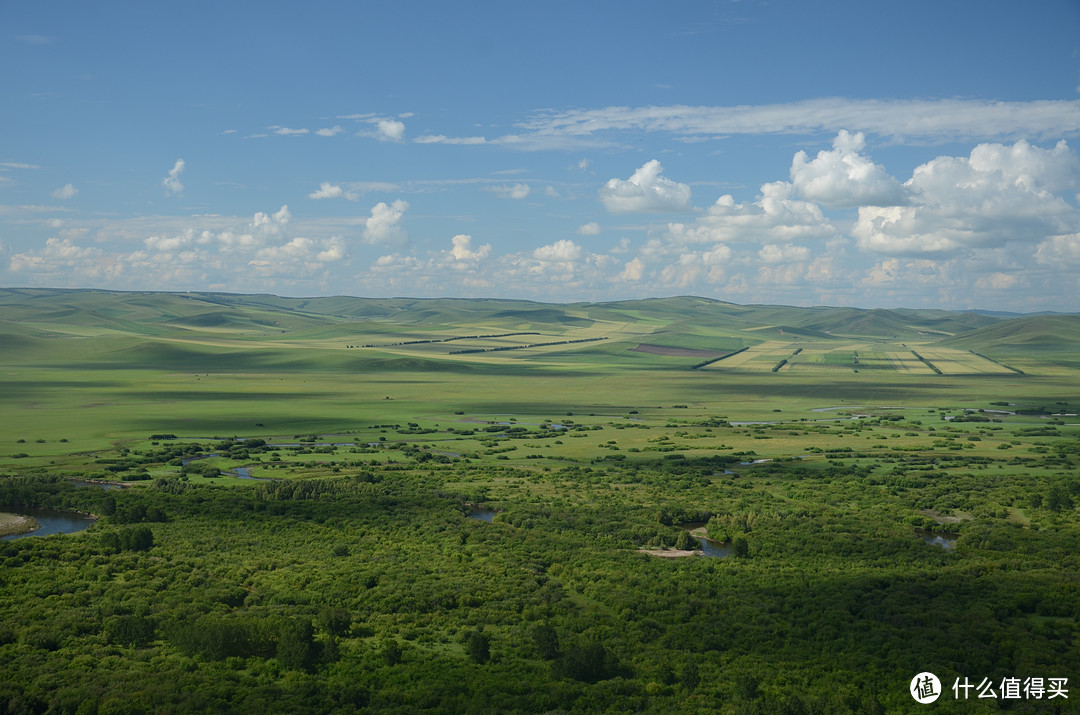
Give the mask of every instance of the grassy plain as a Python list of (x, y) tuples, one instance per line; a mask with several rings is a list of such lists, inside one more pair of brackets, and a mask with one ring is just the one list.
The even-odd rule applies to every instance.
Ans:
[[(0, 292), (0, 470), (5, 512), (21, 503), (115, 512), (82, 534), (0, 544), (4, 600), (0, 656), (10, 667), (0, 700), (32, 710), (77, 711), (83, 701), (101, 711), (297, 710), (523, 710), (697, 712), (870, 712), (908, 710), (907, 681), (926, 668), (943, 677), (1076, 676), (1080, 461), (1080, 318), (734, 305), (696, 298), (553, 306), (519, 301), (307, 299), (215, 294), (149, 294), (15, 289)], [(749, 543), (745, 558), (653, 559), (637, 550), (673, 548), (683, 523), (703, 522), (718, 541)], [(280, 624), (255, 647), (201, 645), (185, 627), (252, 628), (255, 616)], [(113, 547), (133, 524), (150, 524), (155, 544), (148, 554)], [(120, 493), (74, 487), (71, 478), (128, 482)], [(293, 658), (291, 623), (307, 634), (309, 660)], [(491, 525), (466, 517), (475, 502), (498, 511)], [(955, 540), (949, 551), (924, 541), (920, 528)], [(84, 664), (105, 660), (112, 676), (98, 679)], [(544, 647), (539, 627), (551, 627), (559, 647)], [(942, 712), (969, 712), (969, 703), (941, 702)], [(138, 618), (144, 636), (116, 635)], [(159, 676), (134, 686), (149, 661)], [(349, 628), (335, 626), (329, 612), (347, 614)], [(491, 658), (472, 650), (486, 637)]]

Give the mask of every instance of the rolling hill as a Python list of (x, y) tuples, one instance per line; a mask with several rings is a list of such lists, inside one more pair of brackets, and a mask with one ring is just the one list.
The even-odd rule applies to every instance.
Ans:
[[(642, 365), (681, 367), (677, 350), (722, 352), (770, 343), (812, 345), (819, 350), (843, 349), (846, 345), (873, 344), (905, 352), (913, 345), (976, 353), (995, 360), (1022, 361), (1028, 368), (1039, 361), (1075, 368), (1080, 350), (1080, 315), (992, 316), (978, 313), (931, 310), (745, 305), (692, 296), (593, 303), (550, 304), (519, 300), (323, 297), (305, 298), (217, 293), (170, 293), (22, 288), (0, 289), (0, 354), (3, 360), (78, 365), (81, 361), (129, 366), (158, 363), (171, 369), (254, 369), (320, 363), (327, 369), (344, 369), (360, 362), (386, 371), (397, 365), (423, 370), (462, 369), (462, 361), (536, 361), (559, 365), (576, 356)], [(343, 352), (363, 345), (376, 346), (364, 353)], [(674, 349), (639, 351), (639, 345)]]

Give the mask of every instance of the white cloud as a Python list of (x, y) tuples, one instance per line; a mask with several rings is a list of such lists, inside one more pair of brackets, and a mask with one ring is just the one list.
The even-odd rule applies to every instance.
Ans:
[(256, 230), (265, 229), (276, 231), (288, 224), (291, 219), (291, 214), (288, 209), (288, 205), (283, 205), (278, 211), (273, 214), (268, 214), (261, 212), (257, 212), (253, 218), (252, 225)]
[(371, 210), (371, 216), (364, 220), (364, 227), (362, 237), (364, 243), (373, 244), (406, 245), (409, 241), (409, 234), (400, 224), (404, 214), (410, 205), (406, 202), (399, 199), (388, 205), (384, 202), (377, 203)]
[(625, 281), (630, 281), (637, 282), (641, 280), (644, 274), (645, 265), (639, 256), (624, 264), (624, 270), (618, 275), (618, 280)]
[(1028, 136), (1053, 137), (1076, 135), (1080, 126), (1080, 101), (1056, 100), (1021, 102), (952, 99), (934, 100), (856, 100), (840, 98), (824, 98), (781, 104), (750, 106), (684, 106), (612, 107), (539, 113), (519, 125), (537, 139), (546, 137), (552, 142), (569, 137), (584, 141), (599, 134), (624, 131), (662, 132), (684, 137), (704, 136), (711, 137), (738, 134), (811, 134), (844, 130), (863, 131), (886, 137), (909, 137), (939, 140)]
[(169, 171), (167, 176), (162, 181), (162, 185), (165, 189), (166, 195), (179, 195), (184, 191), (184, 187), (179, 178), (185, 169), (185, 163), (183, 159), (178, 159), (174, 164), (173, 168)]
[(768, 264), (774, 264), (802, 262), (808, 260), (810, 253), (808, 247), (791, 244), (769, 244), (762, 247), (758, 254), (762, 261)]
[(577, 230), (577, 233), (582, 236), (594, 236), (599, 235), (602, 231), (601, 226), (596, 222), (590, 222), (580, 226)]
[(413, 143), (424, 144), (472, 145), (486, 144), (486, 138), (481, 136), (465, 137), (450, 137), (440, 134), (438, 135), (422, 135), (415, 138)]
[(101, 262), (103, 251), (96, 247), (82, 246), (67, 238), (54, 237), (47, 239), (44, 249), (38, 252), (26, 252), (13, 255), (9, 262), (9, 269), (13, 272), (27, 272), (42, 273), (48, 276), (76, 273), (80, 277), (100, 277), (103, 271), (107, 272), (106, 266)]
[(258, 250), (248, 263), (258, 274), (266, 276), (281, 275), (295, 276), (299, 274), (309, 276), (325, 269), (326, 265), (343, 260), (347, 255), (344, 242), (340, 237), (334, 237), (320, 241), (304, 237), (295, 237), (285, 243), (266, 246)]
[(399, 142), (403, 140), (405, 130), (405, 126), (403, 122), (391, 119), (378, 120), (376, 124), (380, 135), (380, 140)]
[(1017, 275), (997, 272), (984, 276), (980, 276), (975, 283), (976, 287), (986, 290), (1001, 291), (1009, 290), (1018, 286), (1023, 282)]
[(552, 244), (542, 246), (536, 249), (532, 253), (533, 257), (541, 261), (550, 262), (570, 262), (577, 261), (582, 255), (582, 248), (572, 241), (566, 239), (562, 239)]
[(491, 244), (485, 244), (473, 250), (471, 245), (472, 239), (471, 235), (459, 234), (451, 238), (452, 248), (449, 254), (457, 261), (473, 261), (485, 258), (491, 253)]
[(790, 171), (791, 180), (796, 191), (801, 197), (821, 204), (829, 208), (841, 208), (870, 205), (887, 206), (906, 203), (907, 199), (904, 187), (881, 167), (859, 152), (865, 147), (865, 136), (861, 133), (851, 134), (843, 129), (833, 141), (833, 150), (819, 152), (814, 160), (810, 160), (803, 150), (795, 154)]
[(792, 198), (792, 185), (786, 182), (774, 182), (762, 185), (759, 200), (740, 204), (730, 195), (723, 195), (700, 217), (693, 224), (670, 223), (663, 240), (650, 239), (651, 250), (658, 250), (664, 243), (679, 246), (691, 244), (730, 242), (754, 242), (765, 244), (803, 240), (822, 240), (836, 237), (836, 230), (824, 215), (817, 204)]
[(353, 192), (345, 190), (341, 186), (332, 184), (329, 182), (322, 182), (317, 190), (309, 194), (308, 198), (319, 200), (323, 199), (340, 198), (344, 198), (350, 201), (354, 201), (358, 199), (358, 195)]
[(74, 197), (79, 191), (70, 182), (64, 186), (54, 190), (51, 194), (54, 198), (63, 199), (69, 199)]
[(1065, 193), (1074, 189), (1080, 179), (1080, 162), (1063, 140), (1051, 149), (1042, 149), (1021, 140), (1012, 145), (980, 144), (966, 157), (939, 157), (916, 168), (905, 186), (912, 199), (910, 206), (862, 207), (852, 231), (862, 249), (889, 255), (946, 254), (999, 247), (1011, 242), (1038, 243), (1050, 236), (1065, 234), (1080, 225), (1080, 212), (1063, 197)]
[(1041, 264), (1052, 266), (1080, 267), (1080, 233), (1069, 235), (1062, 235), (1050, 237), (1038, 245), (1035, 254), (1036, 261)]
[(304, 128), (297, 129), (275, 125), (267, 128), (273, 130), (275, 134), (284, 136), (297, 135), (303, 135), (308, 134), (311, 130)]
[(906, 286), (925, 286), (931, 284), (947, 284), (952, 265), (946, 262), (940, 262), (927, 259), (914, 259), (903, 261), (897, 258), (890, 258), (882, 261), (868, 269), (859, 284), (865, 287), (874, 287), (894, 285)]
[(329, 128), (321, 128), (315, 131), (315, 134), (319, 136), (332, 137), (344, 132), (344, 129), (340, 125), (336, 125)]
[(659, 161), (654, 159), (647, 162), (633, 173), (628, 180), (610, 179), (599, 192), (600, 199), (609, 212), (618, 213), (675, 212), (689, 210), (691, 190), (688, 185), (678, 183), (662, 176), (663, 169)]
[(531, 189), (527, 184), (521, 183), (517, 183), (511, 186), (494, 186), (487, 188), (501, 197), (518, 200), (526, 198), (531, 193)]
[(685, 290), (701, 283), (714, 284), (718, 283), (726, 278), (726, 266), (732, 261), (733, 250), (725, 245), (717, 245), (703, 251), (689, 251), (679, 254), (674, 262), (659, 271), (659, 280), (664, 286)]

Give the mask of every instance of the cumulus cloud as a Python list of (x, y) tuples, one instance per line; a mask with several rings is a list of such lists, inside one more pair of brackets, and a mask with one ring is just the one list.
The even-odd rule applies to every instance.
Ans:
[(405, 126), (403, 122), (391, 119), (378, 120), (376, 124), (381, 140), (398, 142), (402, 141), (405, 131)]
[(582, 254), (582, 248), (570, 240), (562, 239), (552, 244), (541, 246), (534, 250), (532, 255), (538, 260), (548, 262), (572, 262), (578, 260)]
[(181, 195), (185, 186), (180, 182), (180, 177), (185, 169), (185, 163), (183, 159), (178, 159), (174, 164), (173, 168), (169, 171), (167, 176), (162, 181), (162, 185), (165, 189), (166, 195)]
[(679, 183), (662, 176), (663, 169), (659, 161), (655, 159), (647, 162), (633, 173), (628, 180), (610, 179), (600, 191), (599, 196), (606, 209), (612, 213), (678, 212), (688, 210), (690, 206), (691, 189), (688, 185)]
[(1076, 234), (1053, 236), (1040, 243), (1036, 249), (1035, 256), (1038, 263), (1053, 266), (1059, 266), (1080, 267), (1080, 233)]
[(527, 197), (531, 194), (531, 189), (527, 184), (521, 183), (517, 183), (509, 186), (505, 185), (489, 187), (489, 190), (504, 198), (519, 200)]
[(344, 132), (344, 129), (340, 125), (336, 125), (329, 128), (321, 128), (315, 131), (315, 134), (319, 136), (332, 137)]
[(280, 275), (313, 274), (325, 268), (326, 264), (338, 262), (347, 257), (344, 240), (339, 237), (317, 240), (305, 237), (295, 237), (282, 244), (275, 244), (261, 247), (248, 262), (248, 266), (261, 275), (269, 276)]
[(362, 235), (363, 242), (369, 244), (404, 245), (409, 242), (409, 234), (401, 225), (402, 218), (409, 205), (406, 201), (398, 199), (388, 205), (384, 202), (377, 203), (371, 210), (371, 216), (364, 220), (364, 227)]
[(977, 288), (994, 291), (1004, 291), (1012, 289), (1023, 283), (1022, 279), (1018, 275), (996, 272), (988, 275), (981, 276), (976, 280), (975, 285)]
[(491, 253), (491, 244), (485, 244), (479, 247), (475, 250), (472, 249), (472, 236), (464, 234), (459, 234), (451, 238), (452, 249), (450, 251), (450, 255), (457, 261), (473, 261), (485, 258)]
[(1080, 224), (1080, 212), (1064, 198), (1065, 192), (1074, 190), (1080, 178), (1080, 162), (1063, 140), (1051, 149), (1042, 149), (1022, 140), (1010, 146), (999, 144), (980, 144), (966, 157), (939, 157), (916, 168), (904, 187), (912, 198), (909, 206), (862, 206), (852, 231), (861, 249), (889, 255), (952, 254), (967, 250), (996, 248), (1010, 242), (1038, 243), (1050, 236), (1065, 234)]
[(703, 283), (708, 284), (715, 284), (725, 279), (727, 274), (726, 267), (732, 261), (733, 251), (728, 245), (717, 245), (705, 250), (695, 250), (685, 251), (677, 255), (675, 261), (663, 267), (658, 274), (662, 284), (684, 290)]
[(810, 251), (807, 247), (791, 244), (769, 244), (761, 248), (758, 254), (762, 261), (768, 264), (773, 264), (803, 262), (807, 260), (810, 255)]
[(623, 281), (639, 282), (643, 277), (645, 268), (645, 264), (640, 257), (637, 257), (625, 263), (623, 271), (618, 275), (618, 280)]
[(51, 194), (54, 198), (63, 199), (69, 199), (74, 197), (79, 191), (70, 182), (64, 186), (54, 190)]
[(603, 231), (597, 222), (590, 222), (585, 224), (584, 224), (577, 229), (577, 234), (584, 236), (594, 236), (598, 235)]
[(358, 195), (341, 187), (341, 186), (332, 184), (329, 182), (322, 182), (319, 188), (308, 195), (308, 198), (319, 200), (323, 199), (344, 198), (350, 201), (354, 201), (358, 199)]
[(874, 163), (860, 151), (865, 147), (865, 137), (861, 132), (852, 134), (842, 129), (834, 140), (832, 151), (820, 151), (812, 161), (804, 151), (796, 152), (790, 171), (790, 177), (795, 190), (801, 197), (829, 208), (842, 208), (873, 205), (888, 206), (906, 203), (907, 199), (905, 188), (899, 182), (888, 174), (883, 167)]
[(723, 195), (700, 217), (691, 224), (670, 223), (663, 240), (649, 240), (653, 250), (663, 243), (676, 245), (729, 242), (756, 242), (764, 244), (802, 240), (828, 239), (837, 235), (836, 229), (827, 219), (817, 204), (792, 197), (792, 185), (786, 182), (773, 182), (762, 185), (759, 199), (753, 202), (738, 203), (731, 195)]
[[(96, 231), (94, 245), (83, 245), (78, 239), (90, 233), (86, 227), (65, 228), (36, 249), (17, 252), (8, 262), (8, 270), (20, 274), (20, 280), (50, 285), (78, 286), (93, 278), (96, 285), (143, 289), (186, 290), (195, 285), (227, 285), (236, 290), (261, 291), (276, 285), (306, 286), (311, 290), (323, 290), (330, 267), (348, 260), (348, 245), (341, 236), (296, 235), (287, 205), (275, 211), (255, 213), (247, 219), (209, 215), (175, 218), (138, 219), (110, 222)], [(149, 232), (147, 227), (155, 224), (172, 226), (166, 230)]]

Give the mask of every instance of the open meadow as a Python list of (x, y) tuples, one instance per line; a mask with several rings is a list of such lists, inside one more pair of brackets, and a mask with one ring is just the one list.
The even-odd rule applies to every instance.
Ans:
[[(1080, 520), (1080, 317), (734, 305), (695, 297), (566, 305), (494, 300), (412, 300), (0, 289), (0, 513), (45, 506), (97, 516), (83, 532), (0, 541), (0, 712), (311, 712), (393, 711), (898, 712), (915, 707), (907, 688), (917, 672), (934, 671), (948, 692), (955, 682), (1079, 678)], [(1017, 712), (1066, 712), (1079, 693), (1018, 701)], [(935, 704), (939, 712), (969, 712), (981, 706), (949, 697)]]

